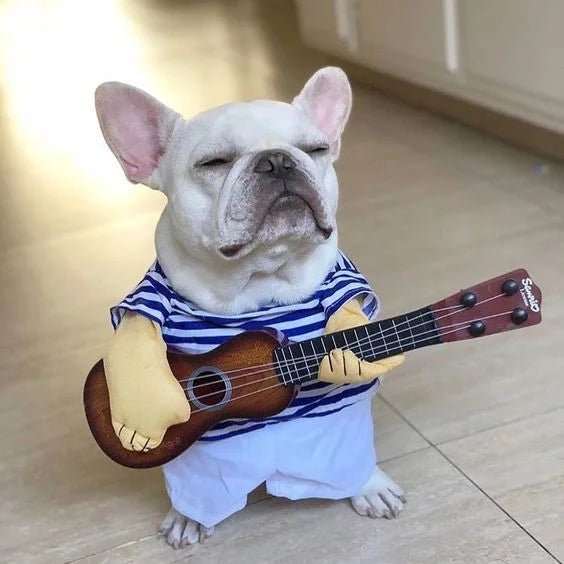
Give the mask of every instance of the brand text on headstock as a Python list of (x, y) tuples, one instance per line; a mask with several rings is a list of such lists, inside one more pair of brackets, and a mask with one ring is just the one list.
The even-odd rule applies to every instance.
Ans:
[(532, 289), (533, 283), (530, 278), (524, 278), (521, 282), (523, 287), (520, 290), (520, 291), (524, 304), (531, 309), (531, 311), (538, 313), (540, 311), (540, 307), (539, 303), (537, 299), (534, 295)]

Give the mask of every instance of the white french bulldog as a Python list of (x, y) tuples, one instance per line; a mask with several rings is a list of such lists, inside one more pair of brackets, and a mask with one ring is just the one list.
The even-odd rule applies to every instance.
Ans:
[[(338, 183), (333, 163), (339, 155), (341, 135), (351, 110), (351, 89), (345, 74), (338, 68), (325, 68), (314, 74), (291, 104), (273, 101), (228, 104), (205, 112), (188, 121), (147, 94), (131, 86), (118, 83), (106, 83), (97, 88), (96, 106), (103, 134), (130, 181), (161, 190), (169, 200), (156, 229), (156, 246), (158, 262), (175, 292), (203, 311), (218, 315), (236, 316), (273, 304), (297, 304), (311, 296), (326, 278), (338, 254), (336, 215), (338, 195)], [(396, 517), (405, 501), (403, 491), (376, 466), (372, 466), (372, 476), (351, 497), (353, 507), (360, 515)], [(177, 547), (201, 541), (212, 534), (215, 522), (201, 523), (179, 511), (177, 505), (162, 522), (161, 529), (172, 546)], [(135, 417), (130, 414), (120, 419), (120, 439), (126, 418), (131, 446), (137, 431)], [(147, 432), (146, 448), (158, 444), (160, 437)], [(153, 405), (160, 400), (156, 389), (147, 391)], [(337, 426), (346, 425), (341, 417)], [(220, 440), (215, 448), (222, 449)]]

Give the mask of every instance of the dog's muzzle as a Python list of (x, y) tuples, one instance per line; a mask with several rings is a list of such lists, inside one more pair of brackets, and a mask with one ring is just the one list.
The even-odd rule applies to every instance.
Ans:
[(288, 213), (308, 207), (322, 239), (328, 239), (334, 231), (331, 222), (327, 220), (325, 207), (307, 171), (303, 170), (296, 159), (289, 153), (280, 149), (270, 149), (255, 154), (247, 169), (247, 176), (241, 179), (236, 192), (232, 195), (228, 215), (229, 222), (227, 232), (230, 236), (218, 250), (225, 258), (232, 258), (240, 254), (242, 250), (254, 242), (261, 240), (254, 239), (271, 212), (277, 214)]

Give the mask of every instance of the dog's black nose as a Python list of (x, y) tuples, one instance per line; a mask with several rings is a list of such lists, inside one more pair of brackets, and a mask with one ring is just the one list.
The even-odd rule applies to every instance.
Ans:
[(269, 173), (277, 177), (282, 178), (286, 177), (292, 169), (296, 168), (297, 164), (290, 156), (290, 155), (282, 151), (266, 151), (258, 155), (259, 156), (254, 168), (254, 172), (261, 173)]

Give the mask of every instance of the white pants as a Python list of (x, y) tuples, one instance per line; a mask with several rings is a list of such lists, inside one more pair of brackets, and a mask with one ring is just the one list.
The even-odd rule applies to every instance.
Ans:
[(376, 464), (370, 397), (336, 413), (316, 418), (302, 418), (269, 426), (237, 436), (211, 442), (199, 441), (178, 457), (163, 467), (167, 490), (173, 507), (182, 514), (209, 528), (246, 506), (247, 494), (266, 481), (267, 490), (271, 495), (293, 499), (313, 498), (340, 499), (357, 495), (368, 480)]

